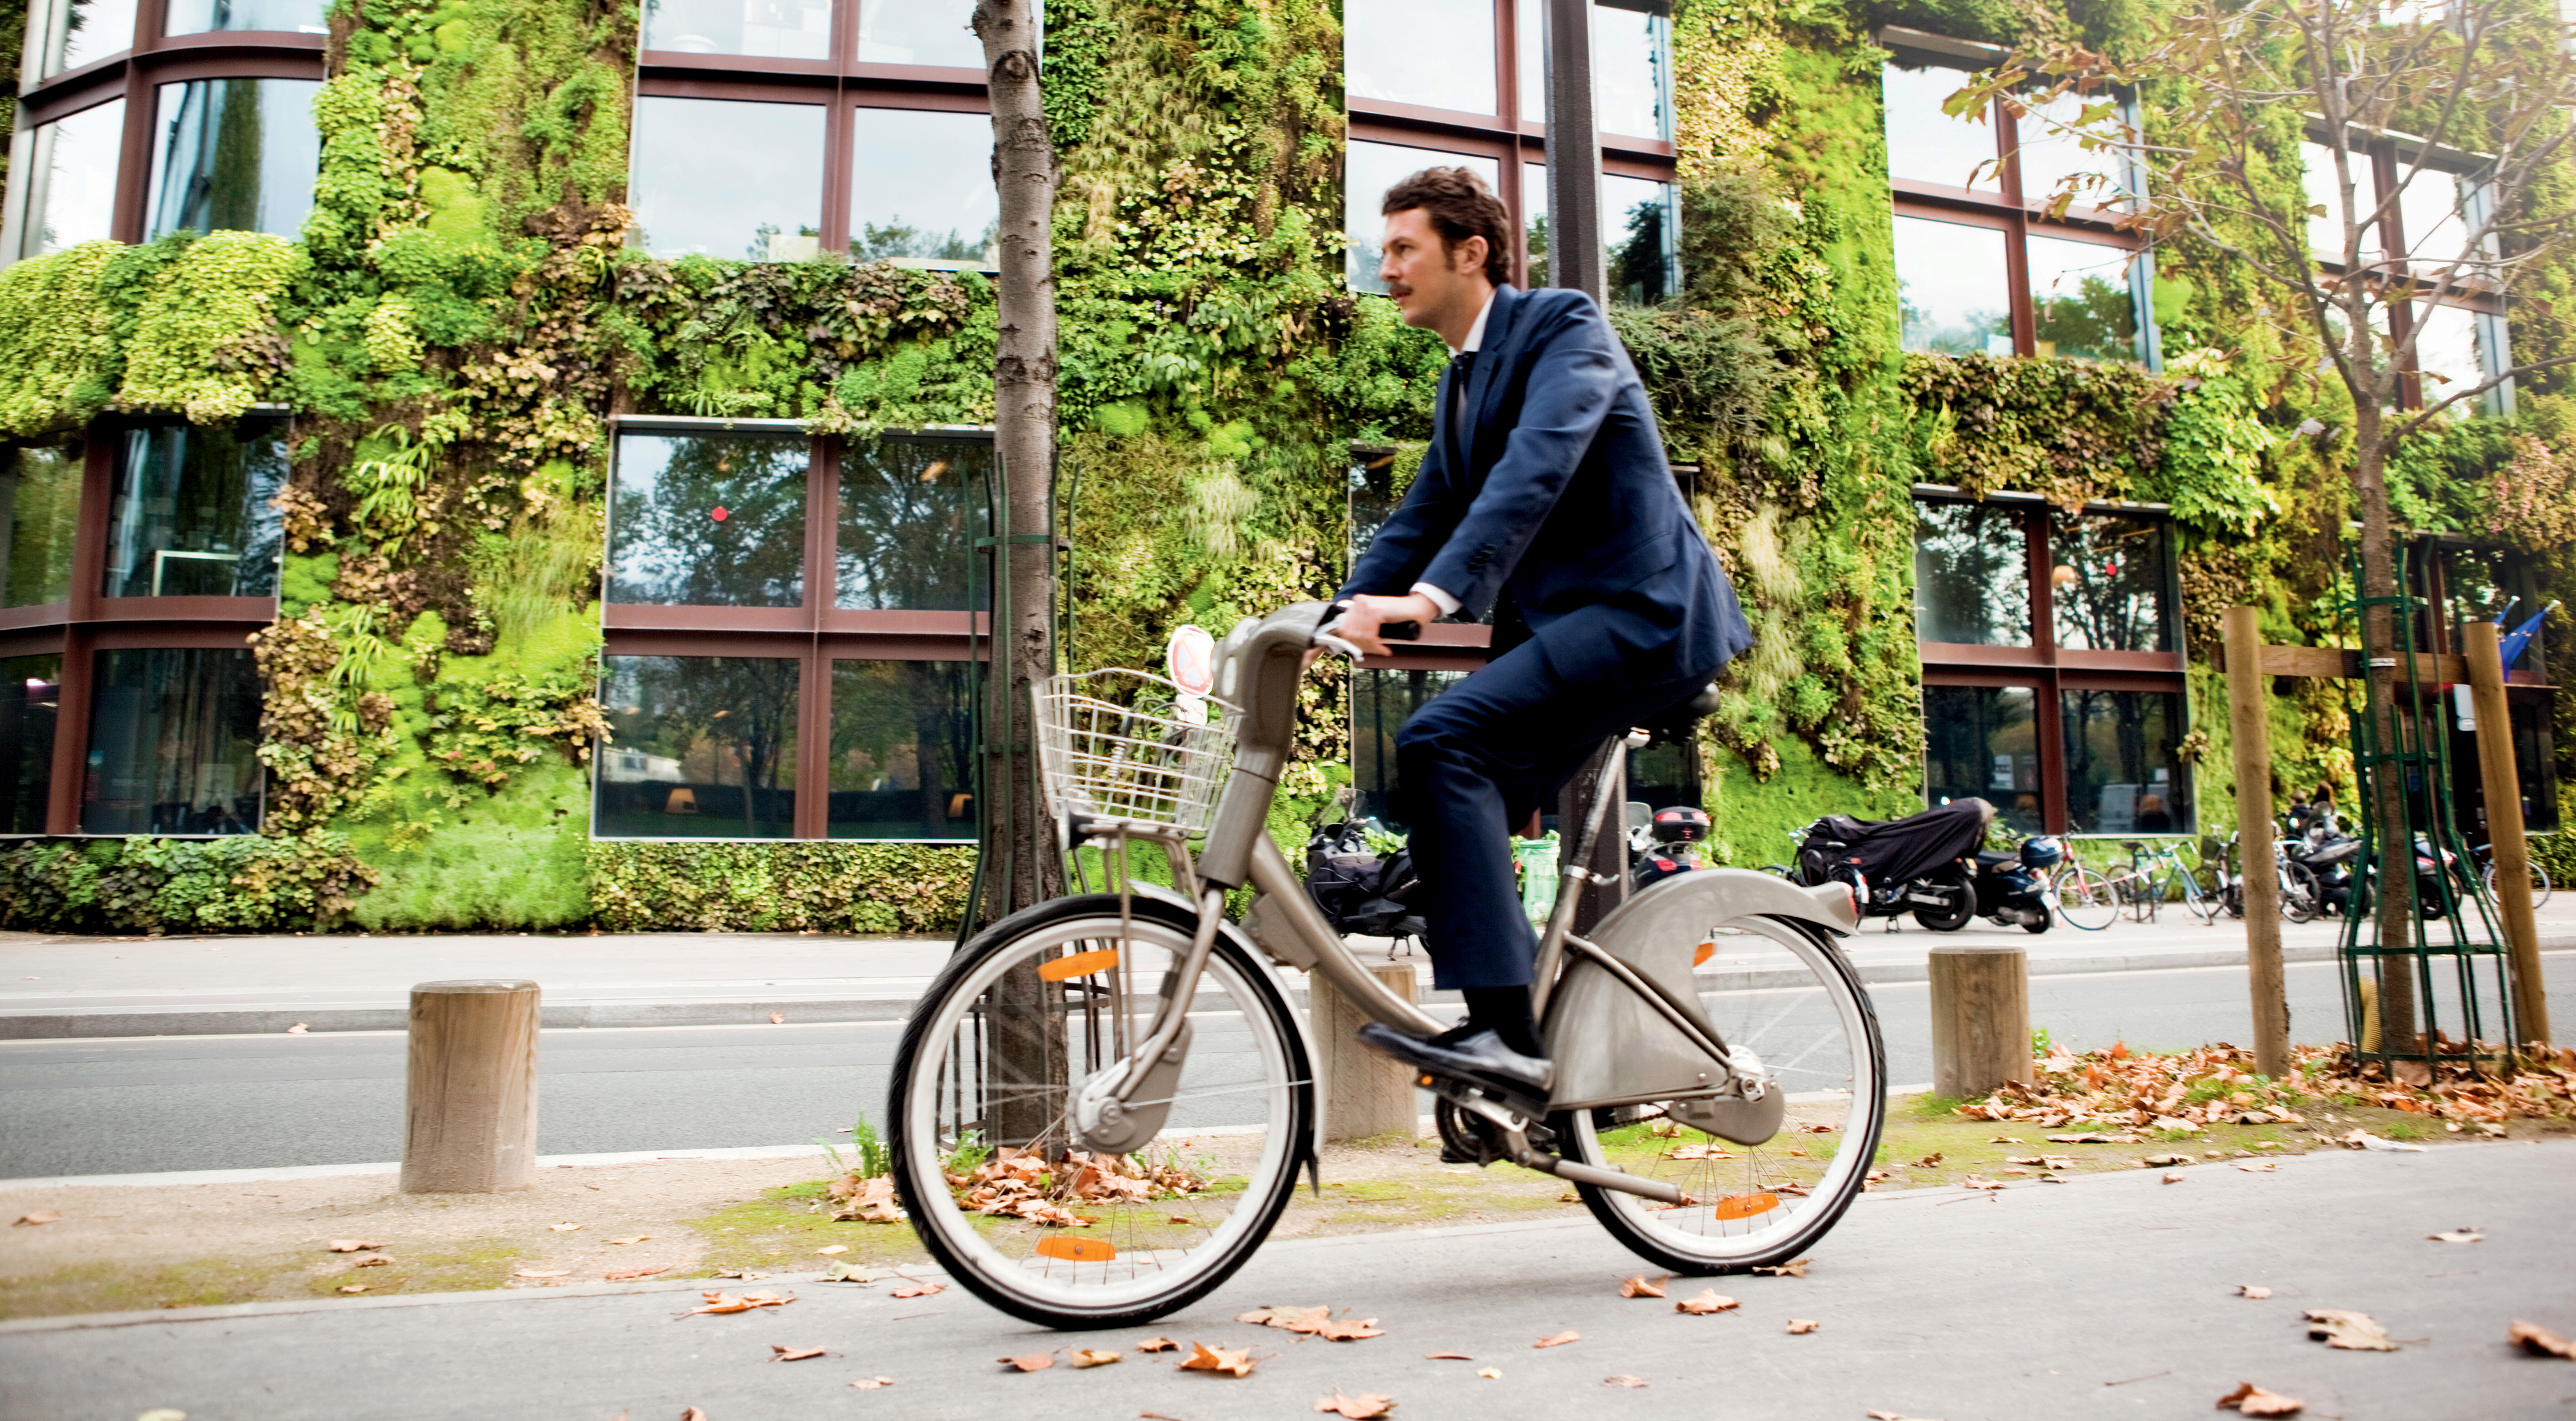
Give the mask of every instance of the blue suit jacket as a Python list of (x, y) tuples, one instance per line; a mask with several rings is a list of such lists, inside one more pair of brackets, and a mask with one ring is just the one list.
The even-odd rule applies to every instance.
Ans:
[(1401, 506), (1374, 536), (1340, 594), (1401, 594), (1421, 580), (1459, 597), (1462, 612), (1496, 621), (1495, 653), (1534, 637), (1556, 674), (1570, 682), (1646, 689), (1709, 676), (1753, 641), (1730, 582), (1716, 562), (1671, 473), (1643, 385), (1601, 311), (1579, 291), (1497, 289), (1467, 385), (1465, 430), (1451, 429), (1449, 376), (1440, 384), (1433, 442)]

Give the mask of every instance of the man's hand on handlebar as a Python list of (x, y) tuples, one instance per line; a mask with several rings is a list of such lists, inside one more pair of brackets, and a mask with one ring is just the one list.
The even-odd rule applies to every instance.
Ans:
[(1404, 631), (1400, 624), (1413, 623), (1408, 635), (1397, 637), (1408, 640), (1419, 636), (1419, 627), (1439, 619), (1440, 608), (1428, 597), (1416, 592), (1398, 596), (1359, 594), (1338, 605), (1338, 617), (1327, 624), (1328, 633), (1349, 643), (1368, 656), (1382, 657), (1392, 654), (1386, 643), (1389, 630)]

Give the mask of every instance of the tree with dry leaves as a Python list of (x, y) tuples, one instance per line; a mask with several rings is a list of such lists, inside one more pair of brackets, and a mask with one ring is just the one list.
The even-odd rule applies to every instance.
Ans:
[[(2363, 636), (2378, 745), (2398, 744), (2395, 597), (2399, 588), (2385, 469), (2403, 442), (2501, 386), (2576, 357), (2533, 359), (2446, 384), (2422, 367), (2427, 312), (2450, 298), (2474, 295), (2502, 306), (2533, 295), (2576, 240), (2568, 111), (2576, 102), (2576, 34), (2553, 6), (2533, 0), (2460, 0), (2393, 6), (2378, 0), (2191, 0), (2159, 19), (2125, 58), (2096, 51), (2059, 34), (2031, 39), (1949, 102), (1955, 116), (2002, 96), (2091, 151), (2122, 156), (2144, 191), (2112, 194), (2101, 175), (2070, 175), (2046, 199), (2054, 216), (2076, 200), (2125, 207), (2123, 225), (2158, 245), (2195, 241), (2261, 281), (2292, 379), (2331, 373), (2353, 403), (2347, 458), (2361, 521)], [(2420, 1050), (2413, 973), (2406, 957), (2380, 958), (2381, 1049), (2395, 1055)], [(2407, 864), (2408, 803), (2399, 775), (2365, 773), (2364, 791), (2387, 863)], [(2392, 945), (2411, 941), (2415, 882), (2403, 868), (2378, 875), (2379, 940)], [(2333, 200), (2312, 206), (2298, 178), (2302, 138), (2322, 153)], [(2125, 121), (2121, 94), (2141, 96), (2144, 122)], [(2414, 232), (2405, 218), (2449, 209)], [(2425, 190), (2458, 198), (2426, 206)]]

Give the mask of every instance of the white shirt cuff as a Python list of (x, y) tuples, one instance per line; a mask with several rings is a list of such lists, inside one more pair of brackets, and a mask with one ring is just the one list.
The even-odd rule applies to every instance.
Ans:
[(1456, 614), (1462, 604), (1460, 600), (1442, 589), (1425, 582), (1416, 582), (1408, 591), (1426, 597), (1434, 603), (1443, 618)]

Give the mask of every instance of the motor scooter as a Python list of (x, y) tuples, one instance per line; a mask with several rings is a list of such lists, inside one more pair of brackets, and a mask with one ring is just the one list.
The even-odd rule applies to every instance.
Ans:
[(1863, 916), (1889, 918), (1888, 931), (1897, 930), (1893, 918), (1911, 912), (1921, 926), (1936, 931), (1956, 931), (1978, 912), (1978, 889), (1970, 879), (1969, 865), (1997, 811), (1991, 803), (1971, 796), (1890, 821), (1861, 821), (1846, 815), (1826, 815), (1807, 826), (1789, 878), (1805, 887), (1840, 881), (1851, 887)]
[[(2064, 846), (2056, 837), (2043, 835), (2025, 838), (2015, 850), (1979, 850), (1973, 855), (1974, 914), (1988, 918), (2000, 927), (2019, 926), (2031, 934), (2046, 933), (2055, 921), (2048, 904), (2046, 874), (2064, 859)], [(1941, 930), (1955, 930), (1966, 925), (1965, 915), (1953, 927)]]

